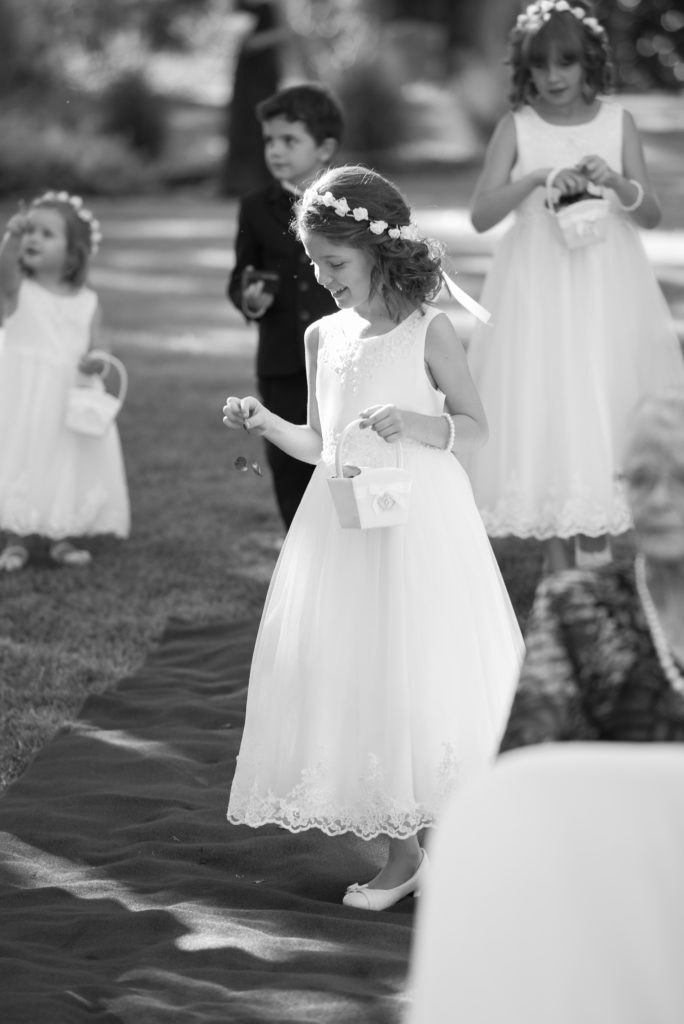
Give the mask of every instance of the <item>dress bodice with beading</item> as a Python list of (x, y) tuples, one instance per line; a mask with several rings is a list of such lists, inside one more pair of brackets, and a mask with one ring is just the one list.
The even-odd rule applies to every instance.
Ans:
[[(514, 112), (516, 135), (517, 157), (511, 176), (516, 180), (540, 168), (570, 167), (577, 164), (588, 155), (597, 154), (603, 157), (611, 167), (620, 171), (622, 164), (622, 134), (623, 108), (610, 101), (602, 101), (597, 114), (592, 120), (581, 124), (561, 125), (547, 122), (530, 106), (525, 106)], [(545, 189), (540, 187), (533, 190), (516, 209), (516, 217), (544, 210)], [(619, 205), (612, 191), (607, 189), (607, 195), (615, 209), (619, 211)]]
[[(386, 334), (359, 338), (360, 319), (354, 311), (342, 311), (324, 318), (319, 322), (319, 337), (316, 391), (322, 430), (324, 463), (333, 463), (338, 436), (342, 430), (364, 410), (375, 405), (394, 404), (400, 407), (431, 415), (439, 415), (444, 409), (444, 395), (433, 386), (428, 378), (425, 365), (425, 340), (429, 324), (440, 311), (432, 306), (412, 313)], [(386, 461), (386, 446), (371, 430), (350, 434), (347, 450), (367, 466)], [(403, 447), (424, 446), (406, 439)]]
[(21, 284), (16, 310), (6, 320), (6, 343), (8, 348), (24, 356), (34, 355), (48, 363), (74, 368), (80, 357), (88, 350), (90, 340), (90, 330), (97, 303), (96, 295), (89, 287), (82, 287), (74, 294), (58, 294), (27, 278)]

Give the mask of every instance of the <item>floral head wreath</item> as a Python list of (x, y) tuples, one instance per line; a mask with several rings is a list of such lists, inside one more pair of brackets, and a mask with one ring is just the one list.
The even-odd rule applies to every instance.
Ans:
[[(412, 223), (390, 227), (389, 222), (379, 219), (371, 221), (366, 207), (351, 207), (345, 197), (337, 198), (329, 190), (322, 194), (312, 187), (305, 191), (302, 197), (302, 204), (320, 205), (333, 209), (337, 216), (352, 218), (359, 223), (368, 222), (369, 231), (378, 236), (386, 232), (390, 238), (406, 240), (419, 240), (421, 236), (416, 225)], [(490, 313), (455, 283), (442, 267), (441, 274), (445, 286), (453, 298), (485, 324), (490, 320)]]
[(89, 252), (92, 256), (97, 253), (102, 237), (101, 225), (90, 210), (85, 207), (82, 198), (76, 195), (72, 195), (65, 191), (58, 192), (48, 191), (34, 201), (33, 205), (38, 206), (44, 203), (57, 202), (66, 204), (72, 207), (78, 218), (89, 227)]
[(351, 208), (345, 197), (336, 198), (330, 190), (322, 194), (314, 188), (308, 188), (303, 195), (303, 205), (311, 204), (324, 206), (332, 209), (340, 217), (349, 217), (360, 223), (367, 222), (370, 231), (377, 236), (386, 232), (390, 238), (406, 240), (417, 240), (420, 236), (416, 225), (411, 223), (404, 225), (390, 226), (388, 222), (381, 219), (371, 220), (368, 211), (365, 207), (357, 207)]
[(515, 28), (521, 31), (531, 31), (537, 33), (548, 21), (553, 13), (570, 13), (585, 26), (588, 31), (596, 37), (605, 37), (605, 31), (596, 18), (587, 14), (586, 10), (581, 6), (572, 4), (566, 0), (537, 0), (537, 2), (528, 5), (518, 17), (515, 24)]

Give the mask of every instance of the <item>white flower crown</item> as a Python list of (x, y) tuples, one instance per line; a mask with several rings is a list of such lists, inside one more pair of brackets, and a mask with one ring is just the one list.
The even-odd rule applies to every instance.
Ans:
[(569, 3), (568, 0), (537, 0), (537, 2), (528, 5), (523, 13), (518, 16), (515, 25), (516, 29), (526, 31), (530, 30), (536, 32), (548, 21), (553, 13), (569, 12), (578, 20), (595, 36), (600, 37), (605, 35), (605, 31), (596, 18), (588, 15), (583, 7)]
[(89, 227), (89, 250), (91, 255), (96, 254), (103, 237), (100, 224), (89, 209), (84, 206), (81, 197), (72, 195), (65, 191), (60, 192), (48, 191), (34, 201), (33, 205), (37, 206), (47, 202), (55, 202), (66, 203), (74, 209), (79, 219)]
[(337, 199), (330, 190), (321, 195), (314, 187), (306, 190), (302, 198), (304, 204), (322, 205), (333, 209), (339, 217), (350, 217), (359, 222), (368, 222), (369, 230), (377, 236), (387, 231), (388, 236), (394, 239), (411, 240), (417, 240), (420, 236), (416, 225), (411, 223), (404, 225), (390, 227), (389, 223), (381, 219), (370, 220), (368, 210), (364, 207), (356, 207), (352, 209), (345, 197)]

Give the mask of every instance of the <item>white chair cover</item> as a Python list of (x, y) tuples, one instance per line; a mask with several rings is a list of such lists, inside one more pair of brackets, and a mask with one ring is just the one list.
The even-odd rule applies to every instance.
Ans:
[(412, 1001), (406, 1024), (680, 1024), (684, 1019), (684, 749), (670, 744), (571, 743), (528, 748), (503, 755), (489, 774), (473, 783), (452, 801), (429, 847), (433, 873), (419, 909), (409, 988)]

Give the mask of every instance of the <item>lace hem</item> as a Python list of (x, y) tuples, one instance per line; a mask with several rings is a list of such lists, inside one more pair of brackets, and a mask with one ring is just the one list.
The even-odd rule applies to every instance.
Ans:
[(128, 536), (129, 527), (127, 513), (122, 509), (117, 511), (116, 502), (111, 508), (112, 496), (101, 483), (94, 484), (82, 497), (77, 510), (71, 508), (39, 507), (32, 502), (28, 477), (24, 475), (6, 488), (3, 494), (0, 489), (0, 528), (24, 536), (36, 534), (56, 540), (71, 536), (83, 536), (95, 533), (111, 533), (123, 537)]
[(390, 821), (374, 823), (365, 823), (339, 818), (332, 820), (325, 818), (302, 818), (298, 808), (285, 808), (279, 813), (275, 812), (269, 816), (264, 816), (246, 808), (243, 812), (228, 811), (227, 820), (232, 825), (246, 825), (256, 828), (271, 824), (279, 826), (292, 833), (297, 833), (313, 829), (318, 829), (331, 837), (351, 833), (364, 840), (369, 840), (382, 836), (404, 839), (414, 836), (422, 829), (435, 826), (436, 820), (435, 815), (420, 808), (400, 821)]
[(592, 537), (621, 534), (632, 528), (632, 520), (621, 488), (614, 489), (609, 501), (600, 503), (575, 479), (568, 488), (554, 490), (548, 486), (546, 499), (533, 504), (529, 495), (525, 495), (514, 476), (496, 504), (486, 505), (480, 501), (475, 486), (477, 507), (489, 537), (512, 536), (545, 540), (555, 537), (568, 538), (580, 533)]
[(488, 536), (499, 538), (510, 536), (527, 539), (547, 540), (553, 538), (569, 539), (579, 534), (597, 538), (605, 535), (618, 536), (630, 530), (633, 524), (629, 515), (617, 513), (609, 518), (604, 515), (599, 517), (573, 518), (557, 516), (549, 520), (540, 520), (539, 516), (517, 517), (505, 511), (499, 513), (480, 508), (479, 512)]
[[(350, 832), (363, 839), (371, 839), (381, 835), (397, 838), (409, 838), (422, 829), (434, 825), (437, 811), (461, 781), (461, 764), (451, 743), (443, 743), (441, 760), (435, 769), (427, 800), (420, 801), (410, 798), (400, 800), (389, 795), (384, 769), (378, 757), (372, 753), (367, 756), (365, 768), (358, 779), (357, 791), (349, 800), (336, 795), (335, 773), (322, 757), (312, 768), (303, 768), (300, 772), (300, 781), (283, 796), (278, 796), (262, 781), (268, 773), (252, 760), (248, 771), (241, 753), (227, 811), (227, 820), (233, 824), (245, 824), (254, 828), (269, 824), (276, 824), (294, 833), (316, 828), (331, 836)], [(348, 770), (343, 776), (348, 780)]]

